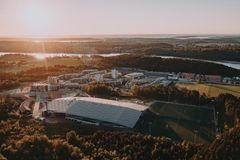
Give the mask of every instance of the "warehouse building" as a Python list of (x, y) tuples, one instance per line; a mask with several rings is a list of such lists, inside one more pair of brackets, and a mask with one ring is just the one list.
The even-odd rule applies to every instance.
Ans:
[(134, 127), (143, 113), (147, 109), (145, 106), (137, 104), (127, 102), (123, 102), (117, 101), (98, 98), (88, 97), (69, 97), (63, 98), (56, 99), (48, 104), (47, 111), (58, 114), (64, 114), (66, 119), (72, 120), (86, 124), (90, 124), (102, 126), (118, 127), (123, 128), (128, 128), (130, 129)]

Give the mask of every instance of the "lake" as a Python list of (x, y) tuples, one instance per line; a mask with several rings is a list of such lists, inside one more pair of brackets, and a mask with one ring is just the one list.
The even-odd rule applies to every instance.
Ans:
[(234, 61), (217, 61), (205, 60), (201, 59), (187, 58), (183, 57), (169, 56), (163, 56), (153, 55), (150, 57), (157, 57), (169, 59), (172, 58), (177, 59), (190, 60), (199, 61), (212, 63), (219, 64), (230, 67), (236, 69), (240, 70), (240, 62)]
[(32, 56), (39, 59), (49, 58), (58, 57), (78, 57), (89, 56), (87, 57), (95, 56), (110, 57), (122, 55), (126, 54), (130, 54), (128, 53), (117, 53), (101, 54), (81, 54), (65, 53), (24, 53), (8, 52), (0, 52), (0, 56), (6, 55), (10, 55), (19, 54)]

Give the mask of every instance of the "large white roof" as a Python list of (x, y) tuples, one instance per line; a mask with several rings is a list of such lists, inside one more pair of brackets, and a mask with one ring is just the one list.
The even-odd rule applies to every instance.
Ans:
[(72, 115), (87, 118), (99, 120), (101, 121), (113, 123), (131, 128), (134, 127), (142, 113), (146, 108), (145, 106), (137, 104), (126, 102), (116, 101), (98, 98), (88, 97), (69, 97), (67, 98), (63, 98), (57, 99), (48, 104), (48, 109), (56, 112), (65, 113), (71, 116)]
[(77, 99), (78, 100), (90, 102), (99, 103), (103, 104), (116, 106), (119, 107), (129, 108), (135, 110), (142, 111), (146, 109), (146, 106), (141, 105), (134, 103), (119, 101), (106, 99), (91, 97), (76, 97)]

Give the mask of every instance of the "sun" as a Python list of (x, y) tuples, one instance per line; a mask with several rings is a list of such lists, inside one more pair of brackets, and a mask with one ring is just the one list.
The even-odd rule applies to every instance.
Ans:
[(51, 21), (49, 17), (50, 15), (47, 9), (38, 5), (33, 4), (29, 4), (21, 13), (19, 13), (20, 20), (22, 23), (25, 29), (29, 31), (27, 32), (32, 35), (40, 35), (45, 33), (48, 32), (48, 27), (49, 29), (50, 23)]

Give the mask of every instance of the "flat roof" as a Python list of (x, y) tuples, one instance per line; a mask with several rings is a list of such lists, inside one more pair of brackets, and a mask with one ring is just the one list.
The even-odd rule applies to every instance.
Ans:
[(147, 107), (146, 106), (133, 103), (127, 102), (118, 101), (105, 99), (90, 97), (65, 97), (67, 98), (62, 98), (56, 99), (49, 103), (48, 108), (49, 110), (60, 113), (64, 113), (68, 115), (69, 116), (74, 116), (81, 117), (89, 119), (93, 119), (99, 121), (108, 122), (127, 127), (132, 128), (133, 128), (142, 114), (145, 109), (146, 111)]
[(134, 103), (128, 102), (119, 101), (106, 99), (91, 97), (67, 97), (63, 98), (55, 99), (57, 100), (71, 100), (80, 101), (78, 100), (82, 101), (94, 103), (98, 103), (102, 104), (115, 106), (119, 107), (128, 108), (139, 111), (143, 111), (147, 109), (147, 107), (146, 106)]
[(80, 100), (87, 101), (95, 102), (96, 103), (100, 103), (108, 105), (112, 105), (126, 108), (130, 108), (135, 110), (142, 111), (146, 110), (147, 108), (146, 106), (134, 103), (129, 102), (125, 102), (113, 100), (104, 99), (92, 97), (81, 97)]
[(35, 84), (34, 82), (32, 86), (48, 86), (48, 84), (46, 83), (36, 82)]
[(141, 74), (141, 76), (145, 74), (141, 72), (134, 72), (132, 73), (127, 74), (124, 76), (140, 76)]

